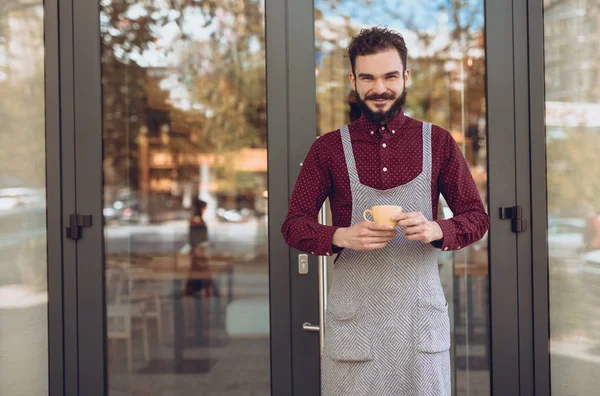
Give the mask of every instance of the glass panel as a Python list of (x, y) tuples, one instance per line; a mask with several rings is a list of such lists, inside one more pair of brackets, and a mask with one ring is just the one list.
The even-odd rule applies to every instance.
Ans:
[(546, 1), (544, 6), (547, 179), (550, 321), (551, 375), (552, 394), (556, 396), (573, 396), (596, 394), (600, 385), (600, 321), (598, 315), (600, 268), (600, 168), (597, 163), (600, 150), (600, 109), (598, 92), (600, 67), (596, 61), (600, 39), (598, 2), (586, 0)]
[(267, 218), (267, 175), (264, 4), (263, 0), (179, 1), (157, 1), (101, 0), (103, 82), (104, 196), (108, 379), (110, 395), (237, 394), (268, 395), (270, 391), (270, 359)]
[(45, 113), (44, 58), (44, 16), (43, 1), (5, 1), (0, 8), (0, 124), (2, 128), (0, 135), (0, 394), (17, 396), (48, 395), (48, 355), (46, 226)]
[[(315, 21), (317, 120), (318, 134), (322, 135), (360, 117), (360, 110), (354, 102), (348, 76), (351, 69), (346, 50), (352, 36), (375, 21), (403, 34), (408, 48), (408, 67), (411, 71), (412, 85), (409, 85), (405, 115), (434, 123), (448, 130), (462, 149), (478, 187), (483, 202), (487, 204), (486, 113), (483, 0), (463, 2), (431, 1), (335, 0), (315, 0)], [(490, 366), (488, 300), (488, 245), (486, 236), (481, 241), (457, 252), (439, 252), (440, 276), (449, 306), (452, 336), (452, 349), (453, 395), (490, 395)], [(442, 197), (439, 208), (438, 218), (450, 218), (452, 214)], [(332, 278), (331, 271), (333, 259), (328, 257), (329, 283)]]

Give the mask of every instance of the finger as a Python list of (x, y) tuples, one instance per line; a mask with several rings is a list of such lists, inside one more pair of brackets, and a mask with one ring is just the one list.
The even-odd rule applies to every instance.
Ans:
[(378, 236), (366, 237), (362, 239), (361, 239), (360, 243), (364, 244), (369, 243), (387, 242), (391, 240), (395, 237), (395, 235), (393, 236)]
[(395, 229), (391, 231), (369, 231), (368, 235), (366, 236), (377, 237), (393, 237), (398, 233), (396, 229)]
[(365, 250), (374, 250), (384, 248), (387, 244), (387, 242), (383, 243), (374, 243), (365, 245)]
[(393, 221), (397, 221), (404, 220), (406, 219), (415, 217), (421, 213), (419, 212), (401, 212), (403, 213), (398, 213), (392, 216), (391, 218)]
[(395, 230), (395, 227), (390, 225), (380, 224), (372, 222), (364, 222), (366, 228), (372, 231), (390, 231)]
[(425, 234), (421, 232), (422, 233), (417, 233), (406, 235), (405, 234), (405, 239), (413, 241), (424, 241), (426, 240), (426, 236)]
[(392, 221), (396, 221), (403, 220), (409, 217), (410, 213), (399, 213), (392, 215), (391, 218)]
[(364, 239), (363, 242), (365, 244), (382, 243), (387, 242), (392, 238), (388, 237), (370, 237)]
[(402, 229), (401, 232), (405, 235), (416, 234), (421, 233), (425, 230), (424, 229), (423, 225), (419, 225), (415, 226), (408, 226)]
[(401, 227), (408, 226), (414, 226), (422, 224), (424, 222), (424, 218), (420, 216), (411, 216), (411, 217), (401, 220), (397, 222), (397, 225)]
[(419, 212), (407, 212), (405, 213), (399, 213), (392, 216), (391, 219), (395, 221), (398, 221), (410, 219), (416, 217), (415, 215)]
[(388, 238), (390, 239), (394, 237), (397, 233), (398, 232), (394, 229), (395, 230), (378, 231), (368, 230), (368, 229), (360, 232), (358, 236), (361, 238), (367, 238), (371, 237), (382, 238)]

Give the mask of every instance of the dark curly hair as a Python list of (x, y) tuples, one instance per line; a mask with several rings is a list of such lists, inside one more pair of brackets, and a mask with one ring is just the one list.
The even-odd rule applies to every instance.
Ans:
[(370, 55), (396, 48), (400, 56), (405, 71), (406, 70), (407, 60), (407, 48), (403, 36), (398, 32), (391, 30), (386, 27), (373, 27), (368, 29), (362, 29), (358, 35), (353, 37), (347, 51), (350, 59), (353, 74), (355, 74), (355, 61), (357, 56), (362, 55)]

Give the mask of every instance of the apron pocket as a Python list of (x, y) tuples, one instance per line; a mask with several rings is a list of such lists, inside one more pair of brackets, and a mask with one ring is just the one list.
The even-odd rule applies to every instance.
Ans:
[(450, 327), (447, 302), (437, 299), (419, 299), (418, 305), (417, 351), (424, 353), (436, 353), (445, 351), (450, 348)]
[(327, 322), (325, 339), (326, 339), (324, 354), (333, 360), (354, 362), (367, 361), (372, 360), (371, 345), (371, 333), (368, 323), (368, 313), (365, 305), (350, 302), (346, 300), (337, 304), (330, 304), (327, 314)]

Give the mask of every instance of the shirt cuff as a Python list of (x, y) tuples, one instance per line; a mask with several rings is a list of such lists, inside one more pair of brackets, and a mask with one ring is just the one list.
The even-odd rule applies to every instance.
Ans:
[(339, 227), (331, 226), (324, 226), (323, 224), (318, 232), (317, 245), (316, 251), (310, 254), (321, 256), (330, 256), (337, 252), (333, 250), (334, 248), (332, 241), (333, 241), (333, 236)]
[(441, 228), (443, 235), (442, 239), (431, 243), (434, 247), (443, 250), (441, 251), (458, 250), (462, 248), (458, 244), (455, 226), (451, 220), (435, 220)]

